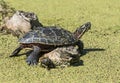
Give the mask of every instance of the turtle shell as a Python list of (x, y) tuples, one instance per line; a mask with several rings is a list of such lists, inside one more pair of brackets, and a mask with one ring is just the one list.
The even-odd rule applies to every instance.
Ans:
[(74, 34), (62, 28), (53, 26), (49, 26), (47, 27), (38, 27), (37, 30), (33, 30), (27, 33), (21, 38), (19, 40), (20, 43), (25, 44), (31, 44), (29, 43), (35, 44), (33, 43), (48, 45), (63, 45), (74, 44), (77, 40), (74, 36)]

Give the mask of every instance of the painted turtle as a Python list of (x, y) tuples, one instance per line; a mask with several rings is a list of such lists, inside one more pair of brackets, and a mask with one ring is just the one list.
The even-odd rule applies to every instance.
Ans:
[(92, 23), (88, 22), (84, 24), (78, 28), (76, 30), (74, 33), (72, 33), (62, 28), (60, 28), (55, 26), (43, 27), (39, 27), (38, 30), (33, 30), (27, 33), (21, 38), (19, 40), (20, 44), (19, 47), (14, 50), (10, 56), (10, 57), (17, 56), (20, 51), (24, 48), (33, 48), (33, 50), (27, 58), (26, 62), (27, 62), (28, 65), (34, 65), (38, 63), (39, 59), (39, 53), (44, 52), (48, 52), (53, 50), (58, 47), (67, 46), (73, 46), (77, 45), (79, 48), (79, 52), (82, 52), (83, 48), (83, 44), (79, 39), (84, 33), (90, 29), (91, 25), (91, 24)]

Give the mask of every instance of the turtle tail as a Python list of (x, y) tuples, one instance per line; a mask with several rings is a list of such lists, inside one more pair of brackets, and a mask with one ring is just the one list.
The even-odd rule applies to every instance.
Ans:
[(82, 25), (78, 28), (76, 30), (74, 33), (75, 37), (78, 39), (80, 39), (84, 34), (86, 32), (91, 28), (91, 24), (92, 23), (88, 22)]

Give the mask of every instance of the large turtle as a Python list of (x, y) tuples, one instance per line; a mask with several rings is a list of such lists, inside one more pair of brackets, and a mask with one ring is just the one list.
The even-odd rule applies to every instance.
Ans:
[(84, 33), (90, 29), (91, 25), (91, 24), (92, 23), (88, 22), (84, 24), (78, 28), (76, 30), (74, 33), (72, 33), (62, 28), (60, 28), (55, 26), (43, 27), (39, 27), (38, 30), (33, 30), (27, 33), (21, 38), (19, 40), (20, 44), (19, 47), (14, 50), (10, 56), (10, 57), (17, 56), (20, 51), (24, 48), (32, 48), (33, 50), (27, 58), (26, 62), (27, 62), (28, 65), (34, 65), (38, 63), (39, 59), (39, 53), (44, 52), (48, 52), (53, 50), (58, 47), (65, 46), (73, 46), (77, 45), (79, 48), (79, 52), (82, 52), (83, 48), (83, 44), (79, 39)]

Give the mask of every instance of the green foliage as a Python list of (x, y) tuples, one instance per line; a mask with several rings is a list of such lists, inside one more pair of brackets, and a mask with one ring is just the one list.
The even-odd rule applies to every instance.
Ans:
[[(83, 41), (85, 45), (85, 49), (87, 52), (85, 55), (81, 56), (81, 60), (83, 60), (83, 66), (70, 67), (62, 69), (58, 68), (59, 69), (53, 69), (49, 71), (45, 69), (40, 67), (40, 65), (36, 66), (28, 66), (25, 62), (26, 56), (17, 57), (13, 58), (9, 58), (9, 56), (13, 50), (17, 47), (18, 43), (16, 38), (11, 35), (4, 35), (0, 34), (0, 82), (3, 83), (35, 83), (119, 83), (120, 81), (120, 51), (119, 53), (120, 45), (120, 1), (118, 0), (6, 0), (5, 1), (11, 3), (9, 4), (17, 10), (19, 10), (30, 11), (35, 12), (38, 16), (41, 22), (45, 25), (59, 25), (72, 32), (75, 31), (76, 27), (78, 27), (84, 23), (88, 21), (90, 21), (92, 24), (91, 30), (84, 35), (81, 40)], [(21, 53), (25, 51), (24, 49)]]

